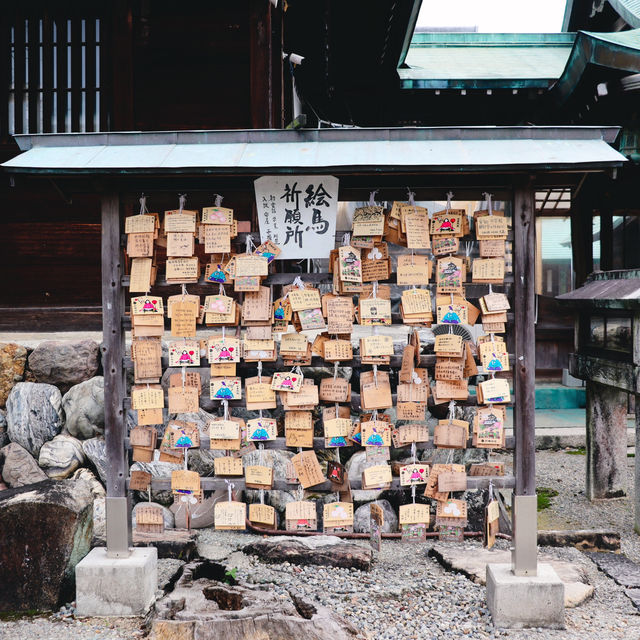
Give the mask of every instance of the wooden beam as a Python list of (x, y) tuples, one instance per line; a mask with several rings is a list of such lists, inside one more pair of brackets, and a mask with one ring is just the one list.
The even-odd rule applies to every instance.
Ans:
[(273, 83), (271, 10), (272, 6), (269, 2), (261, 0), (249, 0), (250, 68), (251, 127), (257, 129), (275, 127), (273, 108)]
[[(112, 60), (112, 76), (111, 111), (112, 117), (109, 129), (113, 131), (125, 131), (134, 129), (134, 101), (133, 78), (133, 34), (131, 3), (126, 0), (116, 0), (112, 13), (110, 47), (110, 53)], [(101, 56), (105, 55), (105, 48), (101, 47)], [(103, 93), (102, 101), (107, 97)]]
[(514, 368), (515, 401), (514, 410), (514, 433), (516, 440), (515, 458), (516, 484), (516, 495), (535, 496), (535, 230), (534, 193), (532, 185), (529, 181), (516, 187), (514, 197), (514, 324), (516, 362)]
[(119, 198), (116, 193), (107, 193), (102, 198), (102, 280), (103, 332), (102, 356), (104, 375), (105, 413), (105, 431), (107, 462), (107, 497), (124, 497), (126, 493), (126, 481), (128, 470), (124, 452), (125, 422), (123, 402), (126, 388), (122, 360), (125, 348), (125, 336), (121, 320), (124, 309), (124, 292), (120, 284), (121, 266)]
[(577, 197), (572, 208), (571, 217), (571, 237), (574, 277), (574, 288), (580, 287), (585, 281), (587, 277), (593, 270), (593, 239), (592, 226), (593, 208), (588, 199), (584, 197), (583, 192)]
[(605, 271), (613, 269), (613, 216), (611, 211), (607, 209), (600, 209), (600, 270)]

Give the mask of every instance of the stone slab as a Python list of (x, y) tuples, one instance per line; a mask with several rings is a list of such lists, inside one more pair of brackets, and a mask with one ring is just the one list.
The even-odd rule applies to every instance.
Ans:
[(487, 603), (495, 626), (499, 628), (519, 629), (534, 628), (565, 629), (564, 612), (564, 584), (550, 564), (538, 563), (538, 576), (514, 576), (510, 564), (487, 564), (486, 578), (487, 584)]
[(96, 547), (76, 567), (76, 600), (77, 616), (142, 616), (154, 602), (157, 585), (157, 551), (154, 547), (132, 549), (131, 555), (127, 558), (109, 558), (105, 547)]
[(631, 601), (636, 608), (640, 610), (640, 589), (636, 588), (631, 589), (626, 589), (625, 594)]
[(636, 564), (624, 555), (598, 552), (589, 552), (586, 554), (598, 567), (598, 568), (620, 585), (629, 589), (640, 589), (640, 565)]
[(286, 561), (297, 564), (333, 566), (347, 568), (353, 567), (362, 570), (370, 570), (373, 559), (372, 549), (341, 540), (338, 536), (322, 536), (300, 538), (289, 536), (280, 536), (255, 542), (245, 546), (242, 550), (246, 554), (258, 555), (261, 560), (268, 562), (281, 562)]
[[(461, 573), (478, 584), (486, 584), (486, 575), (487, 567), (491, 564), (507, 564), (511, 567), (511, 553), (508, 551), (481, 549), (475, 546), (465, 549), (448, 545), (435, 544), (429, 552), (430, 556), (436, 558), (441, 565), (450, 570)], [(564, 606), (570, 608), (578, 606), (593, 595), (594, 588), (588, 581), (586, 572), (576, 564), (542, 555), (538, 559), (551, 566), (564, 584)]]

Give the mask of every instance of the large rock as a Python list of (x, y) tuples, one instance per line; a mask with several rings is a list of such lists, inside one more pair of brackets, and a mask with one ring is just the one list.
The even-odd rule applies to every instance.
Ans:
[(9, 441), (8, 433), (7, 432), (7, 427), (6, 410), (0, 409), (0, 448), (4, 447)]
[(97, 376), (71, 387), (62, 399), (62, 404), (65, 414), (65, 430), (71, 435), (80, 439), (87, 439), (104, 434), (104, 378)]
[(99, 345), (93, 340), (80, 340), (78, 341), (45, 341), (39, 344), (29, 356), (28, 365), (38, 381), (56, 385), (64, 393), (73, 386), (91, 378), (96, 375), (99, 365)]
[(214, 459), (225, 456), (225, 451), (221, 450), (214, 450), (195, 448), (188, 450), (188, 469), (195, 471), (201, 476), (210, 476), (214, 475)]
[[(170, 480), (172, 471), (182, 469), (183, 465), (157, 461), (148, 463), (142, 462), (134, 462), (131, 466), (131, 471), (140, 470), (151, 474), (153, 479), (162, 478)], [(172, 505), (173, 497), (170, 488), (164, 489), (152, 489), (152, 500), (166, 506)], [(144, 500), (148, 499), (148, 493), (139, 491), (135, 494), (139, 500)]]
[(107, 471), (106, 446), (105, 439), (98, 437), (94, 437), (82, 442), (82, 448), (85, 455), (90, 463), (90, 465), (97, 473), (103, 484), (106, 484), (107, 480)]
[(61, 408), (61, 393), (54, 385), (23, 382), (17, 384), (12, 390), (7, 401), (7, 418), (9, 439), (19, 444), (37, 458), (43, 444), (51, 439), (61, 431), (64, 421), (63, 414)]
[(50, 441), (45, 443), (41, 448), (38, 462), (41, 468), (43, 468), (48, 477), (55, 479), (63, 479), (67, 478), (71, 475), (80, 467), (85, 463), (85, 457), (81, 442), (72, 436), (60, 434), (56, 436)]
[(366, 570), (370, 570), (373, 559), (372, 549), (350, 542), (346, 542), (335, 536), (322, 535), (318, 536), (300, 538), (291, 536), (279, 536), (258, 540), (243, 547), (242, 551), (246, 554), (257, 555), (262, 561), (271, 562), (282, 562), (286, 561), (297, 564), (330, 566)]
[(22, 447), (16, 443), (10, 443), (0, 451), (4, 460), (2, 468), (2, 477), (8, 486), (14, 488), (21, 487), (46, 480), (47, 476), (43, 470), (39, 467), (35, 459)]
[[(384, 523), (382, 529), (382, 533), (387, 533), (396, 532), (398, 528), (398, 518), (392, 506), (388, 501), (383, 499), (375, 502), (383, 509), (384, 515)], [(358, 507), (354, 513), (354, 532), (365, 533), (370, 533), (370, 503)]]
[[(348, 475), (350, 481), (361, 481), (363, 472), (367, 467), (376, 463), (368, 462), (365, 451), (356, 451), (345, 464), (345, 469)], [(377, 489), (371, 490), (360, 490), (352, 490), (352, 495), (354, 502), (371, 502), (381, 497), (382, 491)]]
[(89, 552), (92, 533), (92, 496), (85, 483), (72, 480), (57, 481), (49, 479), (37, 485), (4, 491), (0, 496), (0, 564), (3, 576), (0, 591), (0, 611), (51, 610), (74, 599), (73, 589), (75, 565)]
[(27, 356), (27, 350), (23, 346), (13, 343), (0, 343), (0, 407), (4, 407), (10, 392), (16, 383), (23, 380), (24, 372)]
[(135, 528), (137, 523), (136, 516), (139, 509), (148, 506), (160, 507), (163, 513), (164, 529), (173, 529), (175, 525), (174, 515), (172, 511), (165, 506), (154, 502), (142, 501), (135, 505), (132, 511), (132, 527)]
[(95, 538), (104, 540), (106, 537), (106, 497), (100, 497), (95, 499), (94, 497), (92, 515), (93, 513), (93, 534)]

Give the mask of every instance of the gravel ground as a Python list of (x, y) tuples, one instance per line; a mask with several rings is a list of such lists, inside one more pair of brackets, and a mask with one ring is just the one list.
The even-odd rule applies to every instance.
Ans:
[[(227, 554), (226, 565), (238, 568), (238, 577), (249, 582), (272, 585), (276, 592), (284, 594), (289, 591), (326, 606), (346, 619), (361, 631), (362, 638), (381, 640), (401, 639), (506, 638), (514, 640), (596, 640), (633, 639), (640, 638), (640, 616), (620, 587), (600, 572), (592, 562), (576, 549), (544, 548), (545, 553), (580, 564), (586, 571), (590, 581), (595, 587), (594, 597), (578, 608), (566, 610), (567, 629), (558, 631), (544, 630), (507, 631), (494, 629), (486, 604), (485, 587), (474, 583), (462, 575), (447, 571), (434, 559), (427, 556), (431, 543), (421, 545), (385, 540), (371, 572), (314, 566), (305, 567), (288, 564), (268, 565), (234, 550), (258, 538), (252, 535), (224, 532), (206, 531), (201, 534), (202, 552), (211, 551), (216, 560)], [(480, 543), (467, 542), (459, 547), (480, 548)], [(496, 547), (508, 549), (508, 541), (498, 540)], [(365, 546), (366, 542), (356, 541)]]
[[(560, 631), (542, 630), (510, 631), (494, 629), (486, 606), (484, 586), (478, 585), (461, 575), (445, 571), (436, 560), (427, 556), (431, 544), (419, 545), (385, 540), (371, 572), (320, 567), (303, 567), (289, 564), (267, 565), (238, 551), (241, 547), (259, 537), (249, 534), (204, 530), (200, 533), (199, 548), (201, 555), (237, 568), (239, 577), (249, 582), (268, 585), (283, 595), (290, 591), (327, 606), (357, 627), (363, 638), (381, 640), (455, 638), (508, 638), (512, 640), (607, 640), (640, 638), (640, 616), (620, 587), (598, 570), (591, 561), (575, 549), (544, 548), (548, 554), (578, 563), (583, 567), (595, 589), (594, 597), (579, 607), (566, 610), (567, 629)], [(551, 507), (539, 513), (539, 528), (544, 529), (589, 528), (610, 528), (622, 532), (623, 552), (640, 563), (640, 540), (633, 531), (632, 497), (596, 503), (587, 502), (584, 493), (585, 456), (558, 452), (542, 451), (537, 454), (538, 486), (558, 489), (559, 495), (551, 500)], [(24, 640), (131, 640), (143, 635), (140, 618), (108, 620), (96, 618), (76, 620), (65, 611), (52, 617), (28, 618), (0, 623), (0, 639)], [(160, 561), (159, 588), (180, 565), (180, 561)], [(629, 458), (629, 488), (633, 489), (634, 458)], [(507, 548), (509, 542), (498, 540), (497, 547)], [(466, 547), (480, 547), (478, 542), (465, 542)]]

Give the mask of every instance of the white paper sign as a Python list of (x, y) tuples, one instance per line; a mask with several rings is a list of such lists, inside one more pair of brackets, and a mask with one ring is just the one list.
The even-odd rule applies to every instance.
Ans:
[(335, 236), (339, 180), (331, 176), (264, 176), (254, 181), (261, 241), (271, 240), (283, 250), (276, 260), (307, 258), (326, 258), (335, 245)]

